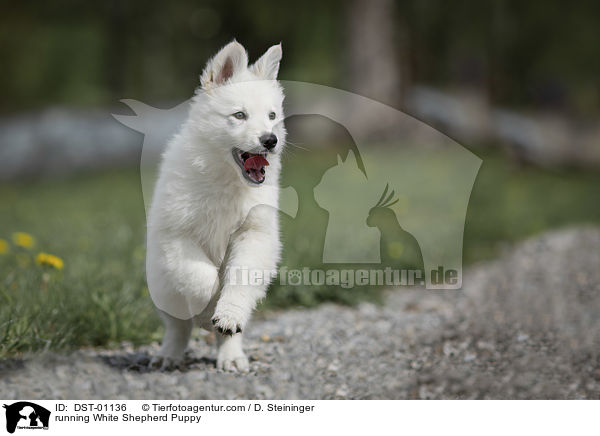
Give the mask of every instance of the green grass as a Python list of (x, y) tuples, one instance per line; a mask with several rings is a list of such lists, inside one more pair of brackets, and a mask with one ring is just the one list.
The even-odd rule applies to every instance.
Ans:
[[(0, 257), (1, 278), (0, 291), (0, 356), (19, 352), (47, 348), (61, 349), (83, 345), (108, 345), (118, 341), (127, 340), (137, 343), (148, 341), (159, 325), (153, 311), (146, 289), (143, 275), (145, 227), (141, 194), (135, 171), (126, 171), (75, 177), (68, 179), (6, 185), (0, 187), (0, 219), (3, 238), (9, 239), (12, 232), (23, 231), (32, 234), (36, 240), (35, 248), (29, 250), (12, 247), (10, 252)], [(57, 255), (64, 260), (64, 269), (60, 271), (34, 264), (34, 255), (41, 251)]]
[(500, 155), (492, 154), (487, 156), (482, 156), (483, 162), (474, 186), (470, 200), (466, 219), (464, 241), (464, 262), (468, 264), (481, 260), (489, 259), (497, 255), (506, 243), (514, 242), (550, 229), (575, 224), (587, 224), (598, 225), (600, 221), (600, 172), (596, 170), (545, 170), (538, 168), (517, 165)]
[[(27, 232), (35, 237), (36, 243), (32, 249), (17, 248), (11, 243), (9, 252), (0, 256), (0, 358), (43, 349), (67, 349), (86, 345), (107, 346), (126, 340), (138, 344), (150, 341), (158, 336), (160, 325), (149, 297), (144, 278), (144, 255), (145, 219), (138, 172), (132, 169), (77, 176), (61, 179), (0, 184), (0, 238), (10, 241), (13, 232)], [(466, 264), (495, 256), (502, 245), (553, 228), (576, 223), (600, 223), (600, 173), (572, 171), (553, 172), (527, 167), (517, 167), (500, 156), (490, 155), (485, 157), (472, 194), (467, 216), (464, 245), (464, 256)], [(359, 287), (350, 290), (329, 286), (301, 288), (274, 286), (262, 307), (271, 308), (298, 305), (312, 306), (324, 301), (351, 303), (366, 299), (376, 300), (380, 294), (378, 289)], [(284, 264), (288, 266), (320, 266), (321, 247), (310, 242), (315, 223), (327, 220), (327, 213), (316, 208), (297, 222), (283, 216)], [(296, 185), (301, 196), (304, 180), (318, 180), (320, 169), (309, 160), (320, 158), (310, 156), (305, 164), (289, 170), (284, 180)], [(65, 261), (61, 271), (34, 263), (36, 254), (41, 251), (57, 255)]]

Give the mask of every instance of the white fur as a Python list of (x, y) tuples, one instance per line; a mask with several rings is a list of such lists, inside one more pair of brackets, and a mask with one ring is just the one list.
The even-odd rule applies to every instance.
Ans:
[[(222, 369), (248, 370), (248, 362), (241, 348), (241, 333), (234, 333), (239, 329), (244, 329), (258, 300), (265, 296), (268, 282), (255, 286), (231, 285), (229, 267), (243, 267), (262, 271), (275, 269), (280, 255), (278, 212), (280, 153), (285, 140), (282, 109), (283, 95), (280, 85), (275, 81), (282, 53), (280, 45), (273, 46), (253, 65), (248, 67), (246, 50), (235, 41), (223, 48), (207, 65), (201, 77), (201, 86), (193, 100), (188, 119), (170, 143), (164, 153), (149, 215), (147, 243), (147, 276), (150, 293), (165, 322), (166, 332), (161, 349), (153, 364), (172, 364), (180, 361), (188, 341), (192, 317), (202, 328), (231, 330), (233, 335), (220, 338), (217, 365)], [(262, 185), (254, 185), (246, 180), (232, 155), (232, 147), (251, 152), (266, 151), (259, 141), (260, 136), (271, 131), (278, 137), (277, 147), (267, 155), (266, 179)], [(248, 114), (247, 120), (239, 120), (231, 115), (242, 110)], [(276, 115), (276, 120), (269, 120), (269, 114), (273, 110)]]

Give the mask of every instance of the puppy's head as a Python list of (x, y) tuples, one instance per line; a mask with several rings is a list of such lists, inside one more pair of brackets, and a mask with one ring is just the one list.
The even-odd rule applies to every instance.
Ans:
[(229, 162), (246, 182), (252, 185), (262, 184), (269, 176), (269, 167), (279, 166), (279, 158), (285, 139), (284, 117), (282, 106), (284, 97), (280, 84), (276, 81), (282, 54), (281, 44), (270, 47), (253, 65), (248, 66), (248, 56), (243, 46), (235, 40), (220, 50), (207, 64), (201, 76), (201, 87), (198, 91), (192, 109), (192, 120), (212, 151)]

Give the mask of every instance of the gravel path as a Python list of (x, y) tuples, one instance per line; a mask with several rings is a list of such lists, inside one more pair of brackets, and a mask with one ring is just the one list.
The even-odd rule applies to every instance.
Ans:
[(578, 228), (558, 231), (525, 241), (495, 261), (475, 266), (466, 273), (463, 291), (444, 291), (402, 290), (390, 292), (383, 307), (365, 303), (353, 308), (328, 304), (312, 310), (294, 310), (266, 315), (247, 328), (246, 346), (251, 362), (251, 372), (247, 375), (223, 373), (214, 370), (214, 336), (197, 334), (185, 370), (168, 373), (146, 372), (142, 366), (157, 348), (156, 344), (134, 350), (125, 344), (118, 350), (80, 350), (69, 355), (46, 354), (33, 356), (25, 361), (0, 363), (0, 398), (41, 399), (224, 399), (247, 398), (272, 399), (321, 399), (566, 398), (600, 398), (600, 229)]

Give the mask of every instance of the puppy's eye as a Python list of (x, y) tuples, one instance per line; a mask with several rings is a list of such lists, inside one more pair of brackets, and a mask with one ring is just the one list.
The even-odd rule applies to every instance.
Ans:
[(276, 113), (274, 112), (270, 112), (269, 114), (269, 118), (270, 120), (274, 120), (276, 117)]
[(247, 114), (242, 111), (238, 111), (232, 115), (233, 117), (239, 120), (243, 120), (247, 119)]

